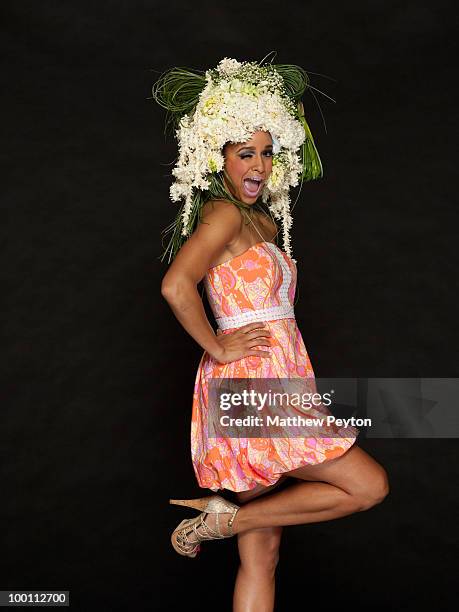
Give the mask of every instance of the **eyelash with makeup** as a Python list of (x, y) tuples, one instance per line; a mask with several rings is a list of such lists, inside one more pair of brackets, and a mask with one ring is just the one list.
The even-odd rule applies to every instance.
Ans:
[[(246, 159), (244, 158), (249, 157), (253, 155), (250, 153), (244, 153), (246, 154), (241, 154), (240, 157), (242, 159)], [(264, 154), (270, 157), (272, 157), (273, 153), (272, 151), (265, 151)]]

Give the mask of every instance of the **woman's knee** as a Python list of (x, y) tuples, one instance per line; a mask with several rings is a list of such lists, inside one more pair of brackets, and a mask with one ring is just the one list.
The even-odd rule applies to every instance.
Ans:
[(240, 559), (242, 568), (251, 572), (260, 572), (273, 574), (279, 561), (279, 553), (282, 531), (282, 527), (270, 527), (245, 531), (238, 534), (238, 543)]
[(367, 510), (382, 502), (390, 492), (388, 475), (385, 469), (381, 465), (374, 473), (366, 488), (359, 497), (359, 510)]

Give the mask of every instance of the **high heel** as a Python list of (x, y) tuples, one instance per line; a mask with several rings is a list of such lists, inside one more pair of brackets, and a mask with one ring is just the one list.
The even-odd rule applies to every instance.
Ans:
[[(239, 509), (237, 505), (227, 501), (222, 497), (214, 494), (213, 496), (189, 500), (183, 500), (169, 499), (170, 504), (185, 506), (201, 510), (201, 514), (197, 517), (193, 519), (187, 519), (181, 522), (171, 535), (171, 542), (173, 547), (179, 554), (190, 557), (195, 557), (200, 548), (200, 542), (208, 540), (227, 538), (233, 536), (232, 526), (236, 515)], [(231, 517), (228, 521), (228, 534), (223, 534), (220, 530), (219, 515), (224, 513), (231, 513)], [(206, 514), (216, 514), (216, 531), (205, 523)], [(196, 541), (190, 541), (187, 536), (195, 533)]]
[(174, 499), (170, 499), (169, 502), (170, 504), (184, 506), (194, 508), (203, 511), (207, 504), (209, 498), (198, 498), (196, 499), (188, 500)]

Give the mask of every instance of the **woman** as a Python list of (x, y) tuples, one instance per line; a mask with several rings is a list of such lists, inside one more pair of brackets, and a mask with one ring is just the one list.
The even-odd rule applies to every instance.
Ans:
[[(197, 373), (194, 393), (191, 434), (193, 467), (200, 486), (214, 491), (225, 490), (236, 495), (237, 505), (216, 494), (194, 500), (170, 500), (202, 511), (198, 517), (182, 521), (172, 534), (172, 543), (177, 553), (195, 558), (201, 541), (237, 535), (240, 563), (234, 594), (234, 611), (274, 610), (274, 577), (283, 526), (325, 521), (367, 509), (382, 501), (389, 491), (386, 470), (355, 444), (356, 428), (334, 428), (335, 437), (318, 435), (306, 438), (274, 437), (255, 438), (211, 436), (209, 385), (210, 379), (287, 378), (314, 381), (314, 372), (294, 316), (293, 304), (297, 271), (288, 233), (291, 224), (288, 191), (299, 176), (309, 181), (322, 175), (322, 167), (298, 99), (307, 85), (304, 71), (294, 66), (279, 79), (284, 67), (238, 62), (224, 58), (215, 71), (208, 71), (198, 96), (192, 99), (184, 116), (179, 84), (171, 85), (171, 72), (156, 84), (154, 99), (181, 116), (178, 130), (180, 157), (174, 173), (178, 181), (171, 189), (171, 199), (185, 198), (185, 204), (176, 222), (174, 237), (169, 246), (174, 259), (162, 282), (162, 293), (182, 326), (205, 349)], [(202, 279), (219, 328), (216, 335), (207, 319), (197, 286)], [(279, 230), (273, 216), (282, 219), (283, 251), (274, 242)], [(290, 477), (296, 481), (276, 492), (272, 490)], [(192, 154), (207, 161), (207, 167), (194, 163)], [(188, 85), (194, 77), (187, 72)], [(267, 212), (262, 203), (270, 203)]]

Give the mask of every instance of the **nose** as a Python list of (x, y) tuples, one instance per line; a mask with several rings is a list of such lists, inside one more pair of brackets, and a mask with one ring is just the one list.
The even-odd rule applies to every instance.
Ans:
[(254, 155), (253, 157), (253, 161), (252, 170), (256, 171), (263, 175), (265, 174), (266, 166), (267, 159), (264, 157), (262, 153), (258, 154), (260, 155)]

